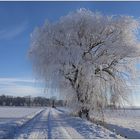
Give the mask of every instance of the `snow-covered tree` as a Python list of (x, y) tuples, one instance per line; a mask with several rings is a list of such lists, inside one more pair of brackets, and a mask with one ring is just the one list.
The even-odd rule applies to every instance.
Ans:
[(35, 70), (41, 78), (43, 78), (47, 86), (51, 86), (60, 89), (61, 93), (65, 93), (64, 94), (74, 108), (76, 108), (80, 117), (84, 112), (88, 118), (89, 111), (94, 109), (99, 110), (103, 108), (109, 104), (118, 104), (123, 103), (124, 100), (127, 100), (127, 93), (129, 92), (127, 87), (127, 83), (135, 74), (134, 69), (136, 62), (136, 58), (138, 58), (140, 53), (139, 40), (138, 42), (137, 35), (139, 26), (139, 22), (132, 17), (128, 16), (106, 16), (99, 13), (94, 12), (84, 9), (80, 9), (65, 16), (61, 18), (55, 23), (46, 22), (42, 27), (38, 28), (33, 32), (32, 37), (32, 41), (30, 50), (29, 54)]

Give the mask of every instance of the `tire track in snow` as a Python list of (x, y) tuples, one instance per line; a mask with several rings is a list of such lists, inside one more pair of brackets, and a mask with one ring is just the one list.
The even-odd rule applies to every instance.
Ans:
[(61, 118), (59, 114), (60, 112), (55, 109), (51, 109), (51, 117), (52, 121), (51, 119), (52, 131), (52, 138), (55, 139), (57, 138), (62, 139), (74, 139), (72, 138), (76, 139), (74, 138), (78, 139), (82, 139), (83, 137), (73, 128), (69, 125), (67, 123), (65, 119), (65, 117), (64, 119), (61, 115)]
[(32, 119), (29, 123), (26, 124), (20, 129), (19, 130), (15, 135), (14, 139), (15, 137), (15, 139), (22, 138), (35, 139), (33, 138), (43, 139), (48, 138), (48, 129), (47, 122), (48, 124), (47, 120), (48, 122), (47, 118), (49, 111), (49, 109), (47, 109), (43, 111)]
[(51, 109), (49, 107), (48, 120), (48, 139), (51, 139), (52, 135), (51, 137), (51, 128), (52, 130), (51, 125)]

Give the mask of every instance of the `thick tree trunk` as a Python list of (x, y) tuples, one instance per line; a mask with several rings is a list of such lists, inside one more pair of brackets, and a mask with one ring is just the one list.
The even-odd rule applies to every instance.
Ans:
[(89, 119), (89, 109), (84, 109), (82, 108), (79, 112), (79, 114), (78, 112), (79, 117), (84, 118), (85, 117), (88, 121)]

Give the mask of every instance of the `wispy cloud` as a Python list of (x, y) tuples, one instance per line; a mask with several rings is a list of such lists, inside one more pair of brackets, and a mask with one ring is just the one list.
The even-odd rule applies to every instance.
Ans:
[[(45, 96), (46, 94), (45, 95), (44, 90), (43, 86), (37, 86), (37, 81), (36, 81), (32, 79), (13, 78), (0, 78), (0, 94), (3, 94), (15, 96), (29, 96), (27, 95), (36, 96)], [(40, 83), (39, 81), (38, 83)]]
[(27, 29), (27, 27), (28, 23), (26, 22), (24, 22), (16, 26), (7, 28), (5, 29), (0, 30), (0, 39), (7, 39), (5, 40), (9, 39), (12, 39), (19, 35)]
[[(29, 79), (19, 78), (0, 78), (0, 84), (4, 82), (9, 82), (7, 83), (12, 82), (22, 82), (33, 83), (37, 82), (33, 79)], [(40, 82), (42, 81), (37, 81)]]

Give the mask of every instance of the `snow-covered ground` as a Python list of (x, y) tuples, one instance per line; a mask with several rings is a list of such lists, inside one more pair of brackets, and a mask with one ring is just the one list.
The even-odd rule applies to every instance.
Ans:
[(117, 136), (115, 134), (108, 130), (102, 127), (81, 119), (77, 117), (78, 118), (70, 116), (56, 109), (50, 108), (48, 108), (45, 110), (36, 117), (31, 121), (22, 127), (15, 136), (14, 138), (26, 138), (35, 139), (33, 138), (42, 139), (48, 138), (51, 139), (65, 139), (70, 138), (70, 139), (74, 138), (78, 139), (82, 138), (86, 139), (87, 138), (117, 138)]
[[(73, 117), (69, 115), (63, 111), (51, 108), (38, 109), (38, 110), (32, 112), (32, 108), (30, 108), (31, 112), (26, 114), (23, 113), (22, 118), (19, 117), (12, 121), (6, 122), (0, 124), (0, 137), (3, 138), (17, 138), (15, 139), (22, 138), (29, 138), (33, 139), (36, 138), (38, 139), (43, 138), (43, 139), (47, 138), (51, 138), (55, 139), (57, 138), (61, 139), (66, 138), (111, 138), (115, 138), (119, 137), (117, 136), (112, 132), (98, 125), (92, 123), (88, 121), (82, 119), (78, 117)], [(4, 117), (10, 119), (10, 114), (9, 117)], [(9, 114), (10, 112), (10, 107), (9, 109)], [(27, 120), (25, 121), (20, 121), (22, 120)], [(16, 117), (16, 112), (15, 115)]]
[[(122, 109), (118, 110), (105, 110), (104, 113), (104, 120), (107, 124), (106, 127), (111, 130), (116, 132), (117, 133), (121, 134), (123, 137), (132, 138), (140, 138), (140, 109)], [(98, 120), (102, 120), (101, 115), (102, 114), (93, 113), (92, 111), (91, 116), (91, 117), (98, 118)]]
[(14, 118), (18, 118), (25, 117), (27, 115), (32, 114), (32, 113), (37, 111), (41, 109), (41, 107), (0, 107), (0, 118), (7, 118), (7, 119), (11, 118), (9, 119)]
[[(136, 139), (134, 138), (140, 139), (140, 110), (139, 108), (135, 109), (134, 108), (132, 109), (128, 109), (112, 110), (106, 110), (104, 111), (104, 115), (105, 127), (115, 133), (122, 136), (122, 137), (131, 138)], [(102, 114), (100, 113), (94, 112), (90, 112), (90, 117), (95, 119), (96, 117), (96, 120), (101, 121), (99, 120), (103, 121)], [(61, 107), (58, 109), (64, 112), (71, 114), (70, 109)]]
[[(105, 128), (82, 119), (77, 117), (73, 117), (69, 115), (70, 111), (70, 109), (64, 108), (59, 108), (55, 109), (51, 108), (47, 108), (13, 107), (0, 107), (0, 138), (53, 138), (57, 138), (61, 139), (64, 138), (116, 138), (119, 136), (115, 134), (119, 134), (124, 137), (131, 138), (140, 138), (140, 109), (114, 110), (105, 110), (104, 113), (104, 119), (106, 123)], [(91, 117), (98, 118), (98, 120), (102, 120), (101, 115), (96, 113), (91, 112), (90, 115)]]
[(31, 120), (35, 116), (43, 110), (43, 108), (38, 108), (22, 107), (0, 107), (0, 138), (9, 138), (13, 136), (16, 131), (26, 123)]

